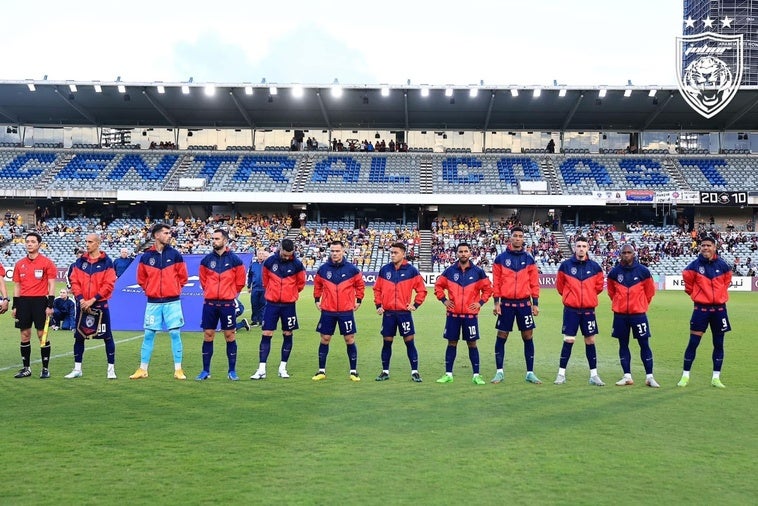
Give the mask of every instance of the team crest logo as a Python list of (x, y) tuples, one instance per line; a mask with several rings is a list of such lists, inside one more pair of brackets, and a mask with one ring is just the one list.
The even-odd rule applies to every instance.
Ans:
[(459, 280), (460, 276), (458, 273), (455, 273), (453, 279), (457, 282)]
[(217, 264), (215, 260), (212, 260), (209, 265), (211, 269), (215, 269), (215, 268)]
[(508, 267), (510, 267), (512, 262), (511, 263), (511, 259), (506, 259), (505, 264)]
[(624, 279), (623, 274), (619, 274), (617, 277), (617, 281), (620, 283), (622, 283)]
[(149, 258), (148, 262), (150, 266), (154, 266), (156, 262), (154, 258)]
[(332, 277), (332, 273), (333, 272), (329, 271), (326, 276), (329, 281)]
[(278, 264), (274, 264), (272, 268), (273, 273), (278, 271)]
[(702, 266), (701, 265), (698, 269), (699, 273), (701, 274), (705, 274), (705, 268)]
[(570, 271), (572, 275), (576, 275), (577, 273), (578, 272), (576, 267), (572, 267), (570, 270)]
[(742, 78), (743, 70), (743, 34), (727, 35), (710, 32), (700, 34), (677, 37), (677, 60), (676, 67), (678, 87), (683, 98), (694, 110), (707, 119), (711, 118), (724, 109), (735, 96)]
[(386, 279), (389, 280), (390, 280), (392, 276), (391, 272), (387, 272), (385, 275)]
[(93, 315), (87, 315), (85, 319), (85, 325), (88, 327), (93, 327), (95, 323), (95, 319)]

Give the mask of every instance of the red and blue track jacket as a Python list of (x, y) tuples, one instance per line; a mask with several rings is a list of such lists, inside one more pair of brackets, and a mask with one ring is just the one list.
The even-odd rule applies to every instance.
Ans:
[(579, 309), (590, 309), (598, 306), (598, 294), (603, 291), (604, 278), (602, 269), (599, 264), (588, 257), (581, 261), (574, 255), (562, 262), (559, 267), (556, 279), (556, 288), (562, 299), (564, 306)]
[(718, 305), (726, 303), (729, 297), (728, 291), (732, 278), (732, 272), (730, 266), (716, 254), (709, 260), (700, 255), (686, 267), (682, 274), (686, 292), (691, 298), (695, 304), (710, 305)]
[(493, 292), (496, 303), (499, 299), (517, 300), (530, 299), (532, 304), (537, 307), (540, 290), (537, 267), (532, 255), (524, 250), (515, 251), (508, 248), (496, 257), (493, 266)]
[(161, 303), (179, 300), (184, 285), (188, 280), (187, 268), (182, 256), (175, 248), (166, 245), (160, 253), (153, 245), (141, 255), (137, 269), (137, 282), (144, 291), (150, 303)]
[(277, 251), (266, 259), (262, 267), (262, 277), (266, 301), (278, 304), (288, 304), (296, 302), (306, 283), (306, 274), (305, 269), (301, 261), (294, 256), (288, 261), (283, 260)]
[(70, 277), (71, 289), (77, 301), (86, 300), (94, 298), (98, 301), (111, 299), (117, 277), (113, 263), (106, 253), (101, 251), (99, 257), (92, 259), (87, 252), (82, 255), (74, 262)]
[(205, 300), (228, 301), (234, 301), (245, 286), (246, 278), (245, 268), (242, 261), (237, 255), (226, 248), (220, 256), (214, 251), (205, 256), (201, 261), (199, 268), (199, 277)]
[(318, 270), (314, 280), (314, 297), (316, 302), (320, 302), (321, 311), (339, 312), (353, 311), (356, 302), (361, 303), (364, 296), (365, 286), (361, 272), (354, 264), (348, 262), (344, 259), (339, 263), (334, 264), (330, 258)]
[(642, 314), (647, 312), (650, 303), (655, 293), (655, 286), (650, 271), (635, 258), (630, 266), (624, 266), (620, 262), (609, 272), (607, 282), (607, 291), (612, 303), (612, 309), (614, 313), (627, 315), (634, 314)]
[(459, 262), (457, 261), (442, 272), (435, 282), (434, 292), (437, 299), (444, 303), (448, 300), (452, 300), (456, 306), (447, 312), (457, 315), (474, 315), (479, 313), (479, 309), (472, 310), (468, 307), (474, 303), (478, 303), (482, 306), (489, 300), (493, 292), (492, 284), (483, 269), (469, 262), (469, 267), (463, 271)]
[[(404, 260), (398, 269), (390, 262), (381, 268), (374, 287), (374, 302), (377, 309), (382, 308), (386, 311), (407, 311), (411, 301), (417, 309), (424, 301), (427, 295), (427, 290), (423, 278), (415, 267)], [(415, 297), (412, 296), (415, 290)]]

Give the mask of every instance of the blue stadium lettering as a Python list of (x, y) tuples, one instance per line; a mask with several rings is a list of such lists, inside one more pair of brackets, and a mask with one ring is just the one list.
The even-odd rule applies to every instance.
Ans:
[(561, 172), (566, 184), (571, 185), (576, 185), (582, 180), (589, 179), (594, 181), (598, 185), (612, 185), (612, 180), (606, 168), (602, 165), (594, 161), (590, 158), (573, 158), (564, 161), (560, 166)]
[(518, 178), (515, 169), (520, 168), (523, 175), (523, 179), (527, 181), (537, 181), (542, 179), (539, 167), (533, 159), (526, 157), (520, 157), (518, 158), (503, 158), (497, 161), (498, 176), (501, 181), (514, 185), (518, 184)]
[(68, 162), (64, 168), (54, 177), (57, 179), (70, 179), (91, 180), (95, 179), (104, 172), (107, 166), (113, 159), (115, 155), (110, 153), (85, 153), (78, 154)]
[(40, 167), (36, 164), (50, 164), (54, 162), (57, 156), (55, 153), (24, 153), (15, 158), (0, 170), (0, 177), (19, 178), (26, 178), (31, 179), (40, 175), (47, 167)]
[(251, 173), (262, 173), (268, 175), (273, 181), (280, 182), (289, 182), (288, 177), (283, 173), (286, 171), (293, 171), (297, 160), (284, 156), (245, 156), (240, 163), (238, 168), (233, 177), (233, 181), (244, 182), (249, 180)]
[(369, 183), (410, 183), (410, 178), (406, 176), (392, 175), (387, 175), (386, 172), (387, 159), (384, 157), (374, 157), (371, 161), (371, 166), (369, 176)]
[(352, 157), (346, 156), (331, 156), (319, 162), (314, 167), (314, 173), (312, 177), (312, 182), (327, 182), (330, 176), (341, 177), (346, 183), (357, 183), (359, 178), (361, 164), (357, 160)]
[(452, 157), (442, 160), (442, 176), (445, 181), (451, 183), (479, 183), (484, 179), (484, 175), (480, 172), (470, 170), (482, 167), (482, 162), (474, 157)]
[(145, 180), (160, 181), (164, 180), (171, 169), (175, 164), (179, 157), (178, 155), (164, 155), (155, 167), (151, 167), (140, 155), (133, 154), (131, 155), (125, 155), (122, 159), (108, 176), (108, 180), (120, 180), (132, 169)]
[(619, 166), (627, 172), (626, 180), (634, 185), (645, 186), (660, 186), (669, 183), (669, 176), (663, 171), (659, 162), (651, 159), (624, 159), (619, 162)]
[(198, 172), (198, 177), (205, 177), (209, 181), (214, 177), (219, 168), (222, 163), (233, 163), (238, 160), (238, 156), (234, 155), (198, 155), (194, 157), (194, 161), (202, 164), (202, 169)]
[(702, 173), (710, 183), (715, 186), (727, 186), (727, 181), (726, 180), (716, 167), (719, 166), (728, 166), (724, 159), (680, 159), (680, 164), (684, 166), (689, 165), (693, 165), (699, 168)]

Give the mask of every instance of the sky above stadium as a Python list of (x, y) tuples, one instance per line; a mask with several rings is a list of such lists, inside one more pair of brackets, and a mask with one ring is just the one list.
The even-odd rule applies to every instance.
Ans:
[(8, 2), (2, 7), (4, 48), (0, 55), (0, 80), (36, 79), (114, 81), (118, 75), (126, 82), (156, 81), (233, 82), (327, 84), (337, 78), (341, 84), (395, 84), (463, 85), (483, 83), (493, 85), (552, 85), (554, 80), (565, 85), (625, 85), (629, 79), (636, 85), (675, 85), (675, 37), (683, 32), (682, 0), (640, 0), (625, 2), (607, 0), (453, 1), (388, 1), (365, 4), (326, 0), (270, 2), (233, 1), (217, 2), (186, 0), (181, 3), (137, 0), (110, 3), (85, 0), (70, 2), (39, 0), (32, 2)]

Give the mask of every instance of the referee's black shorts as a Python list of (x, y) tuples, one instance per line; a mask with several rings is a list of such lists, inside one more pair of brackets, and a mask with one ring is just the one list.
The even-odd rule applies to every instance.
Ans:
[(47, 296), (21, 296), (15, 298), (16, 316), (15, 327), (22, 330), (31, 328), (33, 323), (36, 330), (43, 330), (45, 325), (47, 304)]

